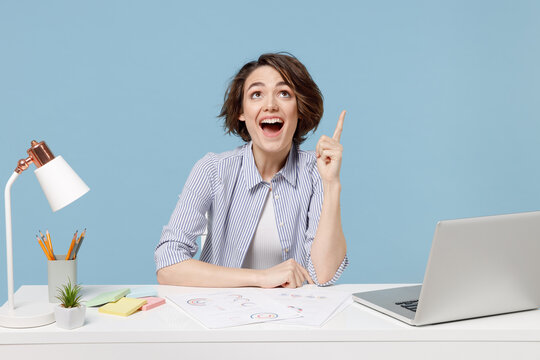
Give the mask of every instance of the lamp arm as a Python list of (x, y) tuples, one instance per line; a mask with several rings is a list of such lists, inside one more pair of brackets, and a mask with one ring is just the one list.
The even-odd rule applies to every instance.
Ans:
[(11, 203), (11, 187), (14, 182), (19, 174), (16, 170), (11, 176), (8, 181), (5, 188), (5, 214), (6, 236), (7, 277), (8, 291), (8, 302), (9, 310), (14, 311), (14, 294), (13, 271), (13, 258), (12, 235)]

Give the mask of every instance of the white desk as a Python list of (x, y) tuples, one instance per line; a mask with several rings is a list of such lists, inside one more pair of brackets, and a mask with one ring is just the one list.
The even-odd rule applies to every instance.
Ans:
[[(0, 359), (26, 359), (33, 355), (35, 359), (63, 359), (74, 353), (77, 359), (129, 358), (137, 359), (159, 355), (159, 360), (172, 358), (189, 359), (287, 359), (295, 357), (302, 359), (323, 359), (336, 360), (345, 358), (380, 359), (392, 358), (407, 359), (540, 359), (540, 310), (517, 313), (417, 328), (405, 324), (358, 304), (353, 304), (334, 317), (322, 328), (281, 325), (277, 322), (264, 323), (210, 331), (188, 316), (174, 304), (168, 303), (149, 311), (136, 313), (126, 318), (98, 313), (97, 308), (87, 309), (85, 326), (74, 330), (62, 330), (54, 324), (32, 329), (12, 329), (0, 328)], [(15, 293), (15, 301), (33, 298), (47, 299), (47, 286), (23, 286)], [(190, 288), (156, 285), (161, 297), (176, 293), (215, 291), (215, 289)], [(348, 284), (327, 288), (328, 292), (337, 289), (353, 292), (383, 288), (389, 285), (356, 285)], [(84, 286), (84, 298), (88, 299), (102, 292), (131, 286)]]

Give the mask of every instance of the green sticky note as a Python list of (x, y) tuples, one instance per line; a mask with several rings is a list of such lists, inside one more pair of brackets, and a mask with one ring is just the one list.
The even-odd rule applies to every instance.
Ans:
[(130, 292), (130, 288), (125, 288), (127, 289), (124, 289), (113, 291), (102, 293), (97, 296), (86, 302), (86, 306), (91, 307), (102, 305), (106, 303), (119, 301), (118, 300), (123, 297)]

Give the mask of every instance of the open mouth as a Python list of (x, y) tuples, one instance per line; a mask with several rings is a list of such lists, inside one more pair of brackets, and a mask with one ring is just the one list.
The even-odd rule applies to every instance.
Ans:
[(276, 136), (281, 130), (284, 124), (282, 119), (278, 118), (265, 118), (260, 122), (260, 126), (264, 134), (268, 136)]

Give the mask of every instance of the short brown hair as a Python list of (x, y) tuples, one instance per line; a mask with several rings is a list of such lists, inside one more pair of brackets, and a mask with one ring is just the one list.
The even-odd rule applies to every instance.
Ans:
[(297, 97), (298, 124), (292, 141), (300, 145), (305, 139), (310, 131), (315, 131), (323, 115), (323, 98), (320, 90), (303, 64), (291, 54), (283, 53), (268, 53), (260, 56), (257, 61), (250, 61), (242, 67), (230, 83), (225, 94), (224, 101), (219, 117), (224, 117), (224, 127), (227, 133), (238, 135), (246, 142), (251, 140), (244, 121), (239, 121), (239, 117), (243, 112), (243, 98), (245, 81), (254, 70), (262, 66), (270, 66), (279, 72), (284, 81), (291, 87)]

